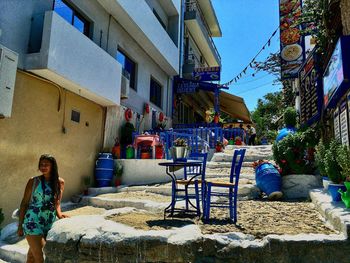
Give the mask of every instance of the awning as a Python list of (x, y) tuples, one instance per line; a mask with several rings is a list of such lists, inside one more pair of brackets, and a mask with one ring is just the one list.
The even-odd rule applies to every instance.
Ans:
[[(219, 98), (220, 106), (220, 111), (221, 111), (229, 115), (233, 118), (235, 118), (243, 121), (246, 123), (252, 123), (249, 110), (248, 109), (245, 103), (243, 98), (239, 97), (223, 91), (221, 91), (220, 94), (220, 100)], [(209, 92), (209, 96), (214, 100), (214, 94)]]

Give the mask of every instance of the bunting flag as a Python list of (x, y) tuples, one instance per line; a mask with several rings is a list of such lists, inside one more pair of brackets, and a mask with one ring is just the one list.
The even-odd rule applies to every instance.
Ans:
[[(258, 65), (260, 64), (255, 61), (262, 51), (266, 49), (266, 47), (270, 47), (272, 38), (274, 37), (280, 28), (280, 26), (278, 26), (278, 27), (272, 34), (265, 44), (262, 47), (259, 51), (253, 58), (247, 66), (243, 68), (243, 70), (239, 73), (236, 76), (226, 83), (222, 84), (224, 86), (228, 86), (233, 83), (233, 80), (236, 84), (241, 77), (242, 79), (242, 74), (246, 74), (248, 68), (252, 68), (260, 66)], [(256, 72), (251, 75), (254, 77), (255, 77)], [(253, 65), (254, 63), (254, 66)]]

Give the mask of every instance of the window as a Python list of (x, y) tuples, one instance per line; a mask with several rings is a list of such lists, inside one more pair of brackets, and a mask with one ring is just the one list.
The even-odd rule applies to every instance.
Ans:
[(63, 0), (55, 0), (54, 5), (54, 11), (64, 18), (67, 22), (71, 24), (77, 29), (84, 34), (89, 37), (90, 23), (77, 11), (70, 6)]
[(161, 108), (162, 106), (162, 86), (155, 80), (151, 77), (150, 88), (150, 101), (156, 105)]
[[(129, 78), (130, 82), (130, 87), (135, 90), (137, 90), (136, 87), (136, 63), (131, 60), (125, 53), (118, 49), (116, 58), (118, 62), (122, 65), (123, 71), (123, 75), (128, 78)], [(126, 71), (127, 73), (124, 72)]]

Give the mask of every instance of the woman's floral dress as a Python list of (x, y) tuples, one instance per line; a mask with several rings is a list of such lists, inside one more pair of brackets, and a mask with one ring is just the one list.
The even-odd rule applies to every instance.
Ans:
[(56, 211), (53, 200), (52, 190), (48, 183), (41, 177), (34, 177), (34, 186), (32, 194), (31, 201), (27, 210), (24, 218), (23, 229), (25, 235), (42, 235), (46, 237), (47, 233), (51, 228), (56, 218)]

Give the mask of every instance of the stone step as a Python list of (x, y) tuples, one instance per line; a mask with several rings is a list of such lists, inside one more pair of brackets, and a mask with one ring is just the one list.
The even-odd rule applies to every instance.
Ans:
[[(272, 160), (273, 158), (273, 157), (272, 153), (261, 154), (261, 153), (253, 153), (248, 155), (246, 154), (244, 158), (244, 162), (252, 162), (256, 161), (260, 159), (265, 159)], [(215, 153), (211, 160), (211, 162), (227, 162), (231, 163), (232, 161), (233, 153), (229, 153), (223, 152), (225, 153)]]
[[(209, 161), (211, 162), (207, 162), (207, 166), (205, 167), (213, 169), (220, 168), (231, 168), (231, 161), (229, 162), (217, 162)], [(242, 164), (242, 167), (248, 167), (252, 168), (252, 162), (248, 161), (249, 162), (244, 161)]]

